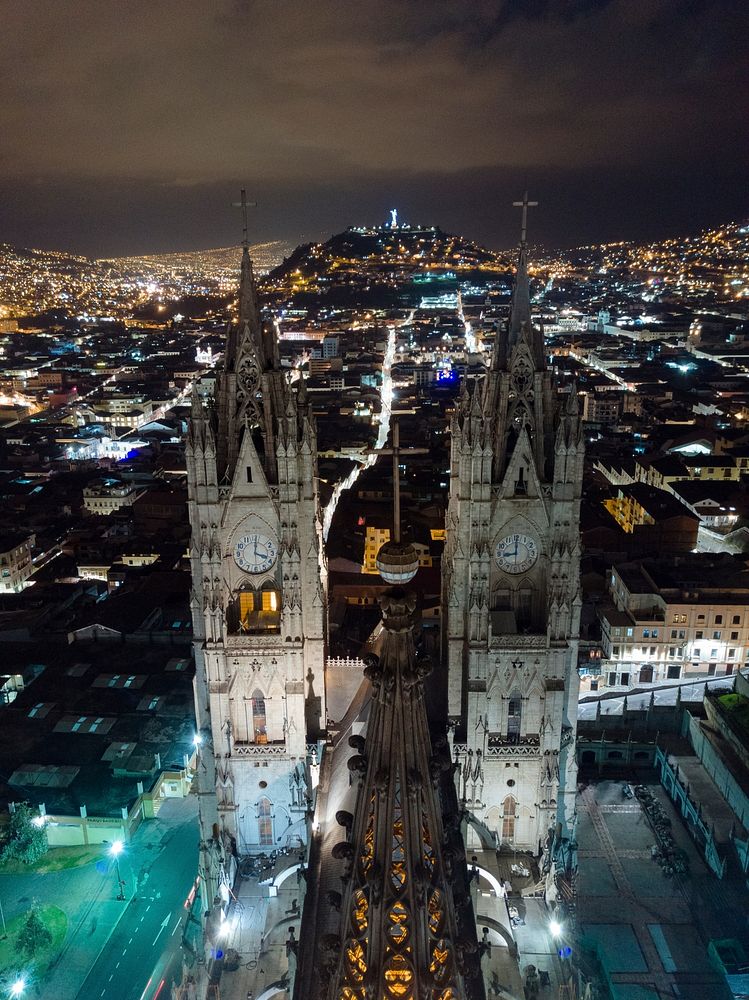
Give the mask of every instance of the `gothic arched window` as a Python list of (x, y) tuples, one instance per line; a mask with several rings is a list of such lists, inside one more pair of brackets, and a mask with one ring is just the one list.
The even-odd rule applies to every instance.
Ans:
[(258, 591), (250, 584), (245, 584), (239, 591), (235, 592), (234, 599), (230, 602), (227, 612), (227, 624), (230, 634), (258, 634), (270, 632), (278, 632), (280, 628), (281, 593), (275, 581), (266, 581)]
[(269, 741), (267, 737), (266, 718), (265, 700), (261, 691), (255, 690), (252, 695), (252, 713), (253, 741), (257, 744), (265, 744)]
[(507, 736), (509, 742), (516, 745), (520, 739), (522, 715), (522, 697), (520, 691), (516, 689), (511, 693), (508, 704)]
[(516, 801), (512, 796), (507, 796), (503, 803), (502, 826), (502, 841), (513, 840), (515, 835)]
[(258, 838), (260, 846), (272, 846), (274, 842), (273, 833), (273, 827), (272, 804), (268, 798), (264, 797), (259, 800), (257, 804), (258, 816)]

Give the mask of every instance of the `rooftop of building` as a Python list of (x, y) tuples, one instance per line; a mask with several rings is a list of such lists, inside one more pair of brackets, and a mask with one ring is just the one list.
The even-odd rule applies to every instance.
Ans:
[[(138, 646), (91, 642), (69, 644), (48, 638), (44, 642), (3, 644), (5, 658), (21, 669), (38, 668), (38, 676), (11, 704), (0, 707), (0, 751), (4, 764), (0, 785), (0, 798), (6, 802), (27, 799), (35, 803), (44, 802), (48, 812), (76, 815), (83, 804), (91, 815), (116, 815), (137, 796), (137, 779), (149, 784), (157, 769), (156, 753), (163, 768), (182, 766), (184, 753), (190, 753), (193, 727), (191, 646)], [(78, 769), (69, 781), (61, 782), (55, 776), (56, 769), (66, 768)]]
[[(724, 554), (693, 553), (617, 564), (615, 569), (630, 593), (661, 595), (670, 600), (710, 603), (746, 604), (749, 593), (749, 569), (741, 557)], [(686, 599), (686, 594), (693, 595)]]

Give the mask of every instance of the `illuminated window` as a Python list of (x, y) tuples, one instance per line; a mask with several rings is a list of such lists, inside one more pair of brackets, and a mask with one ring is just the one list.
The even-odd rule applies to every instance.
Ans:
[(253, 592), (241, 592), (239, 595), (239, 618), (241, 624), (246, 624), (248, 621), (254, 609), (254, 596)]
[(270, 846), (274, 843), (273, 836), (273, 828), (272, 805), (269, 799), (263, 798), (258, 801), (258, 824), (259, 842), (261, 846)]
[(515, 831), (516, 800), (512, 796), (508, 796), (504, 801), (503, 806), (502, 829), (502, 840), (510, 840), (514, 839)]
[(361, 944), (356, 941), (351, 940), (346, 944), (345, 955), (347, 961), (349, 978), (358, 984), (362, 983), (367, 971), (367, 967), (365, 954)]
[(254, 742), (258, 744), (266, 744), (268, 740), (267, 736), (266, 719), (265, 700), (261, 691), (255, 690), (252, 696), (252, 712), (253, 734)]

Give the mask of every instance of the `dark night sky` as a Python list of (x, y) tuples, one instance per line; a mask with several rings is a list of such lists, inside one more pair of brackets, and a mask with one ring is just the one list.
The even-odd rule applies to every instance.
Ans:
[(351, 224), (381, 222), (395, 205), (405, 221), (435, 223), (498, 248), (516, 242), (518, 222), (510, 205), (526, 184), (542, 204), (531, 223), (530, 238), (561, 246), (609, 239), (665, 236), (746, 216), (747, 4), (742, 0), (213, 0), (87, 0), (4, 0), (0, 36), (0, 241), (94, 253), (152, 252), (232, 244), (239, 237), (239, 218), (230, 205), (242, 183), (259, 203), (251, 220), (253, 240), (320, 238)]

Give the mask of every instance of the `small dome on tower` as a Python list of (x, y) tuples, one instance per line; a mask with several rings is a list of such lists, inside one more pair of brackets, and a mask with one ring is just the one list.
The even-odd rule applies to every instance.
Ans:
[(376, 564), (381, 577), (388, 583), (394, 585), (403, 585), (413, 579), (419, 569), (419, 558), (413, 545), (409, 543), (389, 541), (382, 545), (377, 555)]

